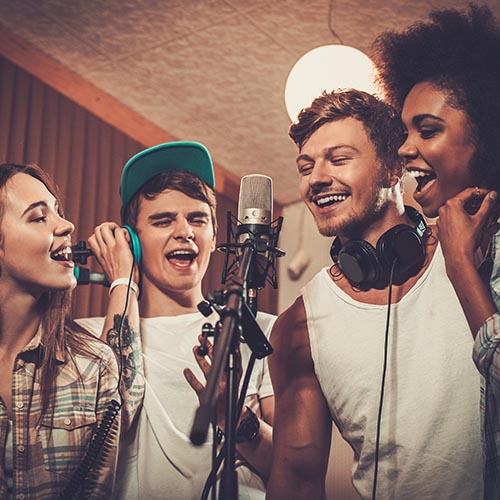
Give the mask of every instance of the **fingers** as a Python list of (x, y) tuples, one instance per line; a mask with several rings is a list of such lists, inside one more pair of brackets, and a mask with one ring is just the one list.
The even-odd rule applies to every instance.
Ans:
[(106, 222), (99, 225), (95, 228), (93, 233), (88, 239), (88, 243), (90, 247), (94, 254), (98, 257), (102, 254), (105, 249), (106, 243), (110, 243), (114, 239), (113, 237), (114, 231), (121, 227), (119, 225), (113, 222)]
[(459, 211), (464, 211), (473, 218), (481, 222), (485, 220), (492, 211), (497, 205), (497, 192), (477, 187), (472, 187), (465, 189), (449, 200), (439, 209), (439, 213), (440, 217), (451, 211), (450, 213), (456, 213)]
[(203, 389), (204, 389), (204, 385), (199, 381), (192, 371), (188, 368), (187, 368), (182, 371), (186, 380), (193, 389), (199, 396)]
[[(200, 355), (198, 351), (199, 346), (195, 345), (193, 348), (193, 352), (196, 360), (206, 379), (210, 370), (212, 365), (211, 360), (212, 362), (213, 350), (213, 346), (211, 342), (207, 340), (206, 342), (206, 346), (208, 350), (208, 355)], [(201, 342), (201, 335), (199, 339)]]
[(117, 247), (128, 250), (130, 249), (125, 234), (128, 234), (127, 230), (115, 224), (103, 224), (95, 229), (94, 233), (99, 244), (104, 248), (108, 249), (113, 250)]
[[(105, 222), (95, 228), (93, 233), (88, 239), (88, 243), (90, 248), (95, 255), (107, 278), (111, 282), (118, 278), (128, 277), (130, 275), (133, 263), (133, 256), (127, 239), (128, 231), (117, 224), (113, 222)], [(137, 267), (134, 272), (134, 280), (137, 281), (138, 277)]]
[(479, 198), (483, 198), (490, 190), (477, 187), (471, 187), (465, 189), (453, 197), (454, 200), (461, 202), (462, 205), (469, 199), (473, 197)]
[[(200, 334), (198, 337), (200, 344), (193, 347), (193, 353), (196, 360), (198, 364), (206, 379), (212, 367), (213, 356), (213, 352), (214, 348), (212, 342), (206, 338), (204, 341), (203, 335)], [(235, 366), (237, 375), (239, 380), (242, 374), (242, 362), (240, 350), (238, 346), (235, 352)], [(205, 345), (207, 349), (207, 354), (200, 354), (199, 350), (200, 345), (201, 345)], [(226, 373), (222, 375), (221, 383), (224, 384)]]
[(486, 194), (476, 215), (479, 219), (483, 221), (487, 219), (488, 217), (497, 206), (497, 194), (495, 191), (491, 191)]

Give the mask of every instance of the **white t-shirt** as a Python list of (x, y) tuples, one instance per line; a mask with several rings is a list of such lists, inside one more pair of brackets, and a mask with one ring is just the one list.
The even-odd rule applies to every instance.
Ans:
[[(116, 498), (130, 500), (153, 500), (157, 499), (186, 500), (199, 500), (206, 479), (211, 469), (212, 444), (210, 432), (206, 443), (199, 447), (192, 445), (189, 438), (195, 412), (199, 405), (198, 396), (184, 378), (183, 369), (190, 368), (200, 381), (206, 382), (193, 354), (193, 346), (198, 344), (198, 336), (202, 330), (202, 325), (207, 322), (213, 323), (219, 318), (215, 313), (208, 319), (197, 312), (173, 317), (142, 318), (140, 324), (146, 379), (146, 389), (144, 405), (139, 416), (137, 426), (125, 437), (120, 454)], [(260, 417), (259, 400), (274, 395), (265, 359), (255, 361), (245, 403)], [(261, 479), (244, 464), (238, 463), (239, 499), (264, 499), (264, 485)], [(89, 330), (100, 335), (104, 318), (87, 318), (77, 321)], [(275, 317), (268, 314), (258, 313), (259, 325), (268, 338)], [(242, 365), (246, 368), (251, 352), (247, 345), (241, 344)]]

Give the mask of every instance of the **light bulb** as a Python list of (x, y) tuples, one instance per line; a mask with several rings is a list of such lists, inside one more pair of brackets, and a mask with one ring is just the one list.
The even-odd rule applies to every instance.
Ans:
[(286, 83), (285, 92), (285, 104), (291, 120), (295, 122), (301, 109), (309, 106), (315, 98), (319, 96), (324, 90), (328, 92), (342, 88), (352, 88), (372, 93), (376, 93), (376, 86), (374, 82), (374, 67), (371, 59), (362, 52), (355, 48), (343, 45), (325, 45), (314, 49), (308, 52), (298, 60), (291, 70)]

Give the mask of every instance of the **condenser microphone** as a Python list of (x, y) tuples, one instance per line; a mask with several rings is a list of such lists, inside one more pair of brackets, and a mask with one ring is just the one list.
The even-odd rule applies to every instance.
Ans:
[(237, 238), (239, 243), (243, 243), (249, 236), (262, 235), (270, 235), (273, 209), (273, 194), (272, 179), (267, 176), (259, 174), (246, 175), (241, 179), (238, 206), (238, 224), (236, 232)]
[(265, 285), (271, 259), (268, 245), (273, 233), (272, 223), (273, 209), (273, 195), (272, 178), (259, 174), (246, 175), (241, 179), (239, 197), (237, 223), (235, 237), (237, 243), (242, 245), (240, 252), (246, 244), (252, 244), (256, 250), (247, 277), (247, 303), (255, 314), (257, 307), (257, 290), (262, 289)]

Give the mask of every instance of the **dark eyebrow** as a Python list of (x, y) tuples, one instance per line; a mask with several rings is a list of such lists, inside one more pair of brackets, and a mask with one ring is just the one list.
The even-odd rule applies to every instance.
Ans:
[(336, 146), (335, 146), (325, 149), (324, 154), (325, 157), (331, 156), (338, 150), (343, 149), (347, 149), (359, 153), (359, 151), (355, 146), (346, 144), (341, 144)]
[(197, 218), (204, 217), (209, 218), (210, 216), (211, 215), (207, 212), (203, 211), (193, 211), (195, 212), (190, 212), (188, 215), (189, 218)]
[[(178, 214), (177, 212), (173, 212), (165, 211), (166, 212), (161, 212), (150, 215), (148, 218), (151, 221), (155, 221), (167, 218), (175, 219)], [(196, 211), (188, 213), (188, 218), (194, 218), (201, 217), (210, 218), (210, 213), (203, 211)]]
[(312, 161), (312, 158), (308, 155), (304, 154), (300, 154), (296, 159), (296, 163), (297, 163), (302, 160)]
[(175, 219), (175, 218), (177, 214), (178, 213), (165, 211), (166, 212), (159, 212), (151, 215), (147, 218), (151, 221), (154, 221), (166, 218), (170, 218)]
[(46, 208), (48, 208), (48, 204), (46, 202), (42, 201), (38, 201), (31, 204), (23, 211), (22, 216), (26, 215), (28, 212), (35, 208), (41, 207)]
[(412, 119), (414, 126), (419, 126), (423, 120), (427, 119), (432, 119), (444, 123), (444, 120), (441, 118), (432, 114), (426, 113), (427, 114), (423, 114), (415, 115)]
[[(359, 150), (355, 147), (351, 145), (345, 144), (341, 144), (339, 145), (338, 145), (326, 148), (323, 151), (323, 157), (326, 158), (330, 157), (338, 150), (343, 149), (347, 149), (351, 150), (355, 152), (359, 152)], [(310, 161), (314, 161), (313, 160), (309, 155), (305, 154), (301, 154), (296, 158), (296, 163), (297, 163), (302, 160)]]

